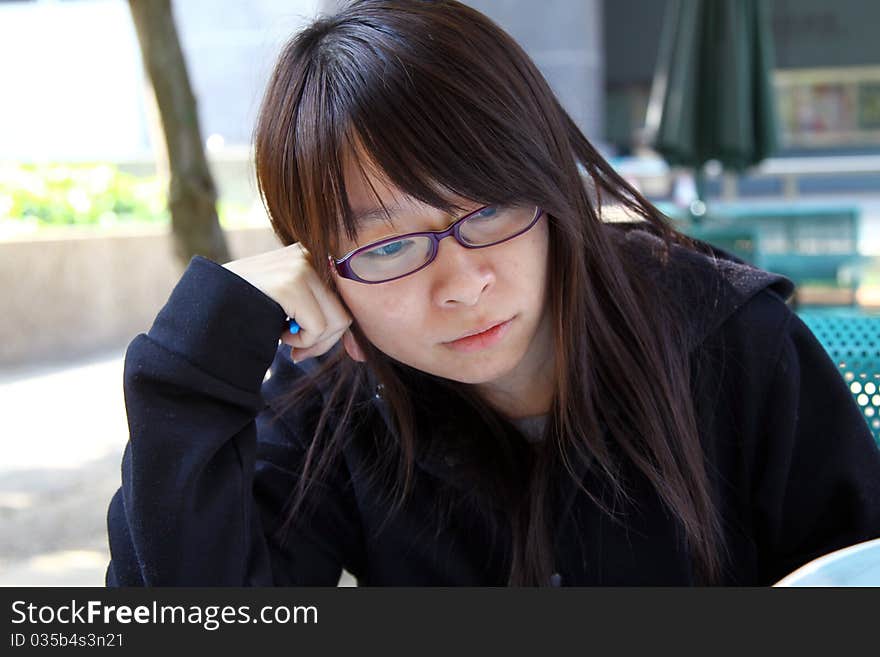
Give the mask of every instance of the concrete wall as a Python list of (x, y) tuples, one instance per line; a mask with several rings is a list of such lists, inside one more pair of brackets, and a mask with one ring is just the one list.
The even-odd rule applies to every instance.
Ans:
[(603, 134), (604, 85), (603, 0), (545, 0), (538, 2), (527, 0), (463, 0), (469, 5), (489, 16), (511, 35), (526, 51), (541, 71), (565, 108), (590, 140), (601, 141)]
[[(99, 236), (86, 236), (81, 228), (77, 233), (37, 239), (0, 242), (0, 281), (4, 282), (0, 302), (0, 368), (7, 369), (66, 360), (127, 345), (135, 335), (149, 328), (183, 271), (173, 257), (170, 235), (166, 229), (104, 232)], [(281, 247), (270, 228), (227, 230), (227, 239), (234, 259)]]

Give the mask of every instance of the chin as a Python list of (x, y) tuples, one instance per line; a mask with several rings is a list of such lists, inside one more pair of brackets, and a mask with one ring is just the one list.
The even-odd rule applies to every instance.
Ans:
[(443, 363), (443, 367), (432, 370), (424, 370), (441, 377), (466, 384), (482, 384), (489, 383), (502, 377), (514, 369), (515, 363), (510, 354), (457, 354), (449, 358)]

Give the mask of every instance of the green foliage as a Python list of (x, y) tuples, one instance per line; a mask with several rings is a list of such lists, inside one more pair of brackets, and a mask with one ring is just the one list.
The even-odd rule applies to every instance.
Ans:
[[(137, 176), (123, 172), (108, 164), (78, 165), (0, 165), (0, 240), (49, 232), (59, 227), (93, 229), (111, 228), (121, 226), (170, 225), (170, 214), (167, 208), (167, 185), (156, 176)], [(240, 201), (220, 199), (216, 205), (222, 230), (269, 227), (264, 210), (257, 200), (249, 204)]]
[(164, 185), (157, 177), (140, 177), (120, 171), (112, 165), (21, 165), (0, 169), (0, 223), (19, 222), (38, 226), (55, 226), (72, 225), (105, 227), (135, 222), (161, 223), (169, 221)]

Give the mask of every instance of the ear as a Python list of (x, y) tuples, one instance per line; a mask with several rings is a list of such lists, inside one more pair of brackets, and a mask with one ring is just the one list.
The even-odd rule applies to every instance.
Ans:
[(343, 345), (349, 356), (349, 357), (358, 362), (364, 362), (366, 359), (364, 354), (350, 330), (346, 330), (342, 337)]

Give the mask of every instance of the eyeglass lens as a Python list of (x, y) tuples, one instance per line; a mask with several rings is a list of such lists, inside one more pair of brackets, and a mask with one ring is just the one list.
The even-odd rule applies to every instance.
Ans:
[[(350, 264), (355, 274), (365, 281), (377, 282), (402, 276), (413, 272), (422, 266), (431, 258), (432, 242), (431, 237), (418, 235), (386, 243), (361, 252), (351, 259)], [(488, 246), (506, 240), (525, 230), (535, 218), (537, 207), (505, 206), (490, 206), (469, 217), (459, 225), (459, 233), (463, 242), (470, 246), (479, 247)]]

